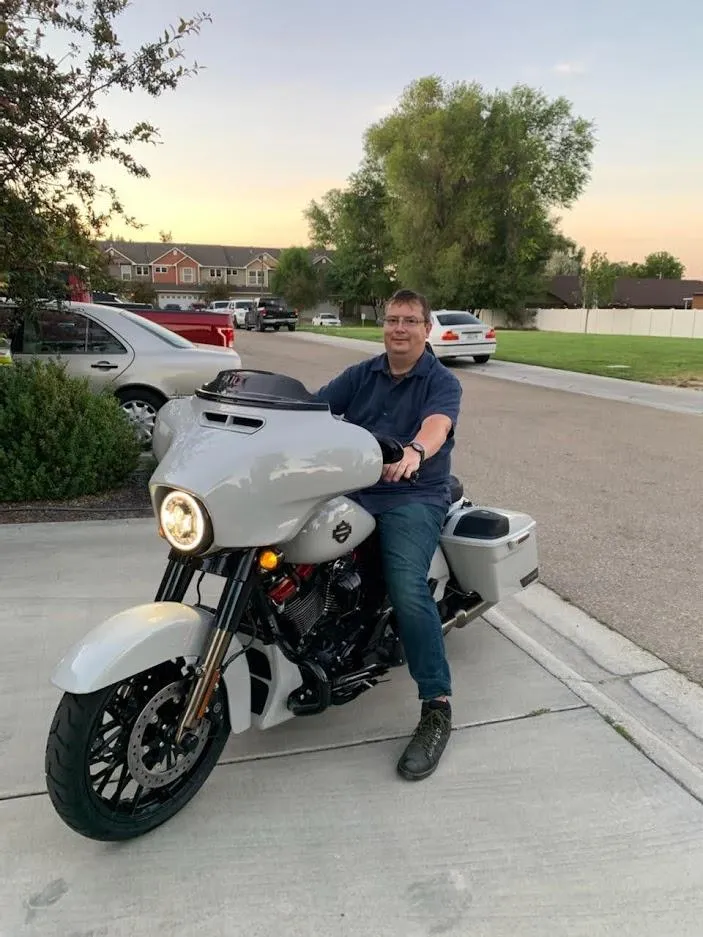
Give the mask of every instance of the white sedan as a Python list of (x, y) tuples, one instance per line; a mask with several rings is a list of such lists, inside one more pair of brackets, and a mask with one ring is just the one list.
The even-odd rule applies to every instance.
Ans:
[(476, 363), (482, 364), (487, 362), (496, 351), (496, 331), (471, 313), (457, 310), (432, 310), (432, 327), (428, 340), (437, 358), (472, 357)]
[(321, 313), (321, 314), (314, 316), (312, 320), (312, 325), (318, 327), (341, 327), (341, 320), (337, 314), (329, 313)]

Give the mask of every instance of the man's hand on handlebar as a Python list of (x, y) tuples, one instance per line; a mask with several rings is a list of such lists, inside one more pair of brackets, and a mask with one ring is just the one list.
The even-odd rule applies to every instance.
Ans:
[(421, 461), (420, 455), (415, 449), (408, 447), (404, 447), (403, 452), (403, 458), (398, 462), (384, 465), (382, 476), (383, 480), (387, 482), (396, 482), (405, 479), (415, 482)]

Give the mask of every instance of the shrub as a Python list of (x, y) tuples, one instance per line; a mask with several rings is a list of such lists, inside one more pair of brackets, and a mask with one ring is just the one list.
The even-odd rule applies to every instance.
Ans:
[(87, 380), (68, 377), (63, 366), (53, 362), (45, 363), (36, 361), (15, 362), (9, 367), (0, 368), (0, 501), (57, 500), (98, 493), (116, 487), (127, 479), (137, 466), (139, 446), (135, 433), (115, 397), (108, 392), (97, 393), (90, 391)]

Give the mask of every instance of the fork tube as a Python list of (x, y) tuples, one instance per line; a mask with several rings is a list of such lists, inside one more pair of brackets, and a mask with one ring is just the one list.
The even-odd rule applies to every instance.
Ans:
[(247, 550), (241, 554), (236, 571), (228, 578), (219, 600), (215, 621), (215, 627), (207, 647), (203, 662), (196, 670), (196, 678), (184, 713), (178, 727), (175, 740), (178, 745), (186, 732), (192, 730), (204, 715), (213, 692), (219, 680), (221, 663), (249, 602), (254, 582), (254, 563), (257, 550)]

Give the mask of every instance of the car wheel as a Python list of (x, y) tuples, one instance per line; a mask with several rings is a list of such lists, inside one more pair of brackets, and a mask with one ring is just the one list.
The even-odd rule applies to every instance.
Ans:
[(294, 325), (290, 325), (288, 326), (287, 327), (289, 332), (295, 332), (296, 328), (296, 326)]
[(280, 330), (280, 325), (274, 325), (273, 328), (274, 331), (277, 332)]
[(155, 392), (147, 390), (134, 389), (118, 392), (117, 396), (121, 406), (132, 424), (142, 445), (147, 448), (151, 443), (156, 415), (165, 402), (165, 398)]
[(478, 356), (473, 356), (473, 360), (478, 364), (483, 364), (487, 363), (490, 359), (490, 355), (476, 355)]

